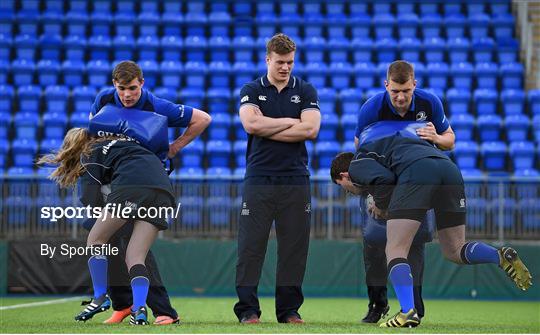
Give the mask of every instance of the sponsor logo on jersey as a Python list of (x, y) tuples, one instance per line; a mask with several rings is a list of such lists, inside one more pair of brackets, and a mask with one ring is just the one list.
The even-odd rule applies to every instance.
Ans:
[(298, 95), (294, 95), (292, 96), (290, 101), (293, 103), (296, 103), (297, 104), (301, 102), (301, 100), (299, 96)]
[(416, 121), (425, 121), (427, 118), (427, 116), (425, 112), (423, 111), (419, 111), (416, 115)]
[(263, 95), (259, 95), (258, 99), (261, 101), (266, 101), (267, 99), (267, 97)]
[(243, 103), (249, 101), (249, 96), (247, 95), (243, 96), (241, 99), (241, 103)]

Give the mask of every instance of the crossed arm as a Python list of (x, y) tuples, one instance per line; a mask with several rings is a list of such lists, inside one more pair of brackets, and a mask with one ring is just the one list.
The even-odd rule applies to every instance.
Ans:
[(319, 132), (321, 119), (319, 110), (315, 109), (309, 109), (302, 112), (300, 119), (290, 118), (273, 118), (264, 116), (261, 111), (257, 106), (249, 104), (241, 106), (239, 114), (242, 125), (247, 133), (255, 136), (264, 137), (277, 141), (286, 142), (297, 142), (316, 138)]

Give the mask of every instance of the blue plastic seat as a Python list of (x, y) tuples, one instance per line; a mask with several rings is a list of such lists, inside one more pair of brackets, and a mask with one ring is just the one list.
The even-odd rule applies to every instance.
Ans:
[(68, 36), (63, 40), (65, 53), (65, 57), (66, 61), (74, 62), (85, 61), (87, 42), (86, 38), (83, 36), (75, 35), (73, 36)]
[(444, 40), (440, 38), (436, 37), (432, 37), (430, 38), (426, 38), (423, 42), (423, 46), (425, 58), (427, 62), (434, 63), (439, 63), (444, 61), (444, 57), (446, 49), (446, 44)]
[(462, 140), (461, 139), (455, 143), (455, 147), (453, 152), (456, 163), (460, 169), (473, 169), (477, 167), (478, 162), (477, 160), (479, 151), (479, 147), (477, 143), (473, 141)]
[(209, 84), (210, 88), (225, 88), (228, 90), (230, 86), (231, 66), (229, 62), (225, 61), (218, 61), (212, 62), (208, 65), (208, 72)]
[(338, 38), (336, 39), (348, 38), (346, 33), (348, 25), (348, 17), (341, 12), (339, 13), (329, 13), (326, 17), (326, 25), (327, 35), (329, 39)]
[(413, 12), (408, 12), (398, 11), (397, 20), (397, 27), (400, 27), (397, 30), (400, 39), (409, 38), (413, 38), (413, 39), (417, 37), (417, 29), (419, 25), (419, 17)]
[(238, 36), (233, 39), (232, 43), (234, 46), (233, 53), (233, 57), (236, 62), (252, 62), (254, 59), (255, 42), (252, 37), (246, 36)]
[(113, 53), (114, 59), (116, 60), (135, 59), (135, 40), (131, 36), (121, 35), (117, 35), (112, 41), (113, 46), (114, 44)]
[(160, 67), (158, 63), (154, 60), (147, 59), (139, 62), (140, 67), (143, 69), (144, 73), (145, 86), (150, 89), (152, 89), (157, 86), (158, 82), (158, 78), (160, 75), (160, 70), (159, 72)]
[[(187, 88), (180, 91), (180, 103), (197, 108), (197, 106), (202, 106), (203, 104), (204, 99), (205, 95), (205, 91), (203, 89), (199, 88), (200, 89), (192, 88)], [(188, 85), (187, 87), (192, 87)]]
[(373, 61), (372, 52), (374, 49), (374, 41), (369, 38), (356, 38), (351, 41), (351, 52), (355, 63), (367, 62), (368, 63)]
[(327, 41), (328, 45), (327, 51), (328, 55), (328, 59), (333, 63), (340, 62), (347, 62), (349, 53), (350, 41), (346, 38), (340, 37), (342, 38), (332, 38)]
[(193, 227), (200, 227), (203, 223), (203, 216), (204, 210), (203, 206), (204, 202), (204, 198), (199, 196), (188, 196), (186, 197), (181, 197), (179, 200), (181, 211), (180, 223), (184, 226)]
[(184, 71), (183, 66), (181, 62), (169, 60), (164, 60), (166, 61), (161, 62), (159, 66), (159, 72), (161, 75), (161, 85), (165, 87), (170, 88), (177, 89), (182, 86), (182, 76)]
[(469, 90), (452, 88), (454, 89), (448, 90), (446, 96), (447, 100), (447, 104), (449, 111), (453, 118), (458, 115), (466, 114), (470, 114), (470, 106), (471, 94)]
[(184, 19), (186, 30), (186, 36), (194, 36), (205, 37), (206, 35), (205, 27), (206, 27), (208, 23), (208, 19), (205, 13), (189, 13), (189, 15), (186, 15)]
[(538, 195), (539, 180), (538, 177), (540, 177), (540, 171), (533, 169), (529, 169), (516, 169), (513, 176), (514, 178), (516, 199), (523, 199), (536, 198)]
[(87, 120), (92, 105), (96, 96), (97, 91), (95, 87), (87, 86), (80, 86), (76, 87), (72, 90), (72, 99), (74, 110), (74, 112), (82, 112), (86, 113)]
[(485, 229), (486, 225), (486, 221), (488, 204), (485, 198), (474, 197), (476, 198), (467, 198), (467, 229)]
[(335, 141), (318, 141), (315, 146), (315, 151), (318, 161), (318, 168), (328, 168), (331, 166), (331, 162), (335, 156), (339, 153), (340, 147), (339, 143)]
[(231, 46), (231, 40), (227, 37), (219, 36), (215, 36), (210, 38), (208, 44), (210, 52), (210, 62), (228, 62), (230, 58), (229, 54)]
[(136, 21), (139, 31), (139, 36), (151, 36), (157, 38), (160, 25), (160, 16), (155, 12), (141, 12), (137, 17)]
[(214, 37), (221, 36), (225, 37), (229, 35), (229, 28), (231, 25), (232, 19), (229, 13), (225, 11), (226, 12), (213, 12), (209, 13), (208, 18), (208, 24), (210, 31), (210, 36)]
[(340, 91), (339, 95), (341, 100), (342, 114), (354, 115), (355, 117), (358, 112), (363, 101), (363, 94), (362, 90), (358, 89), (354, 89), (350, 88), (351, 89), (345, 89)]
[(399, 41), (399, 47), (401, 54), (401, 58), (406, 60), (409, 62), (420, 62), (420, 54), (423, 49), (423, 45), (421, 41), (414, 37), (408, 37), (406, 38), (401, 38)]
[[(177, 1), (171, 0), (167, 0), (163, 1), (163, 11), (165, 12), (169, 12), (178, 13), (182, 11), (182, 4)], [(204, 1), (194, 1), (187, 4), (187, 10), (189, 13), (194, 12), (204, 12)]]
[(99, 11), (106, 12), (110, 12), (112, 9), (112, 1), (110, 0), (95, 0), (91, 2), (93, 7), (93, 11), (96, 12), (101, 12)]
[[(88, 85), (96, 88), (100, 88), (105, 86), (109, 84), (110, 80), (111, 66), (109, 62), (105, 60), (93, 60), (88, 62), (86, 67), (88, 79)], [(146, 67), (145, 69), (145, 78), (146, 76)]]
[(247, 134), (245, 130), (244, 129), (239, 116), (237, 112), (233, 118), (233, 120), (234, 136), (236, 140), (246, 140), (247, 138)]
[(70, 36), (75, 36), (86, 37), (87, 33), (86, 33), (89, 20), (88, 14), (84, 11), (79, 11), (75, 10), (75, 11), (72, 10), (65, 15), (66, 19), (65, 23), (67, 27), (69, 37)]
[(66, 114), (68, 110), (68, 105), (69, 89), (65, 86), (59, 85), (54, 86), (49, 86), (45, 89), (44, 96), (46, 104), (46, 111), (53, 111), (61, 113)]
[(449, 74), (452, 79), (452, 87), (456, 88), (470, 91), (472, 87), (474, 68), (471, 63), (452, 63), (449, 70)]
[(384, 62), (391, 62), (395, 61), (397, 57), (398, 45), (397, 41), (392, 38), (386, 38), (380, 39), (375, 41), (376, 58), (379, 63)]
[(519, 44), (517, 40), (513, 38), (502, 38), (497, 40), (497, 46), (498, 60), (500, 64), (518, 62)]
[[(371, 16), (363, 12), (351, 16), (349, 20), (351, 33), (353, 39), (362, 39), (369, 38), (370, 34), (371, 24)], [(309, 37), (310, 35), (305, 34)]]
[(167, 12), (162, 13), (161, 22), (164, 37), (170, 36), (174, 36), (180, 38), (182, 37), (182, 28), (184, 25), (184, 16), (179, 12)]
[(327, 88), (324, 87), (318, 90), (319, 106), (322, 114), (329, 113), (335, 114), (336, 108), (336, 102), (337, 94), (335, 89), (331, 88)]
[(468, 62), (469, 58), (470, 42), (467, 38), (451, 38), (453, 39), (448, 39), (446, 44), (447, 46), (447, 51), (449, 59), (451, 63)]
[(184, 64), (184, 69), (185, 73), (190, 74), (186, 76), (186, 87), (192, 88), (203, 89), (205, 86), (205, 80), (207, 72), (207, 68), (206, 63), (202, 62), (189, 61)]
[(307, 81), (311, 83), (315, 87), (326, 87), (326, 80), (328, 73), (328, 68), (326, 64), (317, 62), (315, 63), (307, 63), (305, 67)]
[[(0, 112), (10, 114), (12, 109), (14, 96), (15, 96), (15, 92), (13, 87), (9, 85), (0, 85)], [(0, 136), (2, 138), (7, 137), (5, 136)], [(1, 131), (0, 134), (2, 133)]]
[[(387, 76), (387, 70), (390, 64), (389, 62), (382, 62), (377, 65), (376, 74), (376, 81), (374, 87), (377, 87), (384, 88), (384, 84)], [(415, 67), (416, 69), (416, 65), (414, 65)]]
[(31, 111), (37, 113), (40, 111), (39, 106), (41, 95), (41, 89), (39, 86), (31, 85), (25, 85), (18, 88), (17, 94), (19, 102), (19, 110), (27, 111)]
[(20, 34), (27, 34), (32, 36), (36, 36), (38, 31), (39, 19), (39, 10), (29, 9), (23, 9), (16, 14), (16, 21), (15, 21), (18, 25), (18, 30)]
[(338, 62), (336, 63), (331, 63), (328, 69), (330, 74), (331, 73), (333, 74), (330, 77), (331, 86), (335, 89), (339, 90), (344, 89), (350, 87), (350, 81), (352, 73), (352, 64), (345, 62)]
[[(234, 82), (234, 87), (239, 87), (250, 81), (254, 80), (256, 76), (255, 64), (251, 62), (235, 62), (232, 66), (232, 71), (235, 75), (233, 76)], [(296, 71), (296, 64), (295, 69)]]
[(56, 61), (48, 60), (44, 59), (44, 60), (39, 61), (36, 67), (36, 72), (38, 76), (38, 80), (40, 85), (45, 86), (55, 85), (59, 83), (60, 64)]
[(376, 39), (392, 39), (394, 36), (394, 27), (396, 23), (396, 19), (393, 15), (389, 13), (383, 14), (375, 14), (372, 19), (374, 30), (374, 35)]
[(449, 15), (445, 15), (444, 20), (444, 25), (446, 29), (446, 34), (447, 38), (464, 37), (466, 28), (467, 28), (468, 22), (462, 14), (458, 13), (454, 13)]
[[(296, 1), (292, 0), (285, 0), (277, 3), (278, 9), (280, 13), (295, 12), (299, 12), (299, 5), (301, 4)], [(273, 11), (273, 1), (268, 0), (266, 7), (270, 10), (265, 10), (265, 8), (261, 7), (257, 9), (258, 12)]]
[[(154, 88), (153, 92), (155, 95), (166, 100), (176, 103), (177, 99), (177, 92), (175, 88), (165, 87)], [(175, 128), (169, 128), (169, 131), (173, 129)]]
[(136, 40), (136, 44), (138, 53), (138, 57), (139, 61), (157, 61), (160, 48), (160, 43), (158, 37), (154, 35), (144, 35), (146, 36), (141, 36)]
[(492, 25), (494, 33), (496, 39), (506, 38), (510, 38), (514, 36), (514, 32), (515, 20), (512, 14), (508, 13), (500, 14), (502, 12), (492, 12), (496, 13), (493, 17), (492, 21)]
[(233, 26), (233, 31), (232, 36), (251, 36), (251, 35), (254, 30), (255, 23), (257, 22), (256, 19), (250, 16), (242, 16), (240, 17), (235, 17), (234, 23)]
[(208, 218), (210, 225), (220, 227), (220, 226), (225, 227), (231, 225), (231, 218), (233, 211), (233, 204), (231, 198), (227, 196), (218, 196), (206, 199), (205, 206), (205, 212), (208, 213)]
[(178, 62), (182, 60), (183, 41), (180, 37), (167, 35), (161, 38), (160, 42), (161, 54), (163, 58), (163, 61), (171, 61)]
[(481, 154), (483, 159), (484, 167), (487, 171), (504, 171), (506, 168), (506, 160), (507, 148), (505, 142), (495, 141), (491, 141), (489, 142), (485, 142), (481, 144)]
[(531, 142), (518, 140), (510, 143), (509, 148), (509, 156), (511, 159), (514, 170), (532, 169), (534, 167), (535, 155), (535, 145)]
[(202, 160), (204, 149), (204, 143), (200, 140), (196, 140), (191, 142), (182, 149), (180, 153), (180, 160), (182, 164), (182, 167), (202, 167)]
[(420, 26), (422, 29), (422, 35), (424, 39), (428, 38), (437, 37), (441, 37), (441, 28), (443, 24), (443, 18), (435, 12), (433, 13), (422, 13), (420, 22)]
[(285, 34), (292, 37), (296, 36), (300, 36), (301, 17), (294, 12), (287, 12), (283, 13), (277, 18), (280, 23), (281, 31)]
[(215, 140), (211, 140), (206, 143), (206, 155), (209, 167), (229, 167), (230, 156), (232, 151), (232, 147), (230, 141)]
[(11, 10), (0, 10), (0, 31), (2, 35), (9, 36), (13, 35), (15, 28), (13, 11)]
[(494, 61), (494, 56), (493, 54), (496, 48), (496, 44), (492, 38), (487, 37), (485, 38), (481, 38), (473, 39), (471, 44), (471, 48), (473, 56), (473, 58), (476, 63), (485, 62), (490, 62)]
[(215, 110), (212, 114), (212, 126), (208, 130), (208, 140), (218, 140), (227, 141), (229, 138), (229, 130), (232, 124), (232, 118), (230, 114), (225, 112), (215, 112)]
[(501, 79), (502, 85), (502, 89), (523, 89), (524, 68), (521, 63), (506, 63), (501, 65), (500, 70)]
[[(266, 13), (258, 14), (256, 18), (257, 25), (256, 26), (256, 35), (260, 38), (264, 38), (269, 36), (273, 36), (277, 31), (278, 23), (278, 19), (273, 12), (268, 12)], [(306, 20), (305, 25), (305, 29), (310, 25)], [(323, 34), (317, 34), (317, 36), (321, 36)]]
[(4, 169), (7, 165), (9, 148), (9, 142), (7, 139), (0, 137), (0, 168), (2, 175), (4, 170)]
[(34, 207), (34, 201), (31, 197), (27, 196), (10, 196), (5, 199), (4, 205), (4, 210), (6, 214), (7, 222), (10, 226), (24, 226), (28, 224), (32, 219), (32, 213), (31, 208)]
[(82, 85), (85, 72), (86, 72), (86, 68), (85, 64), (81, 61), (73, 61), (67, 60), (62, 63), (61, 69), (62, 69), (63, 82), (66, 87), (73, 88), (78, 87)]
[(469, 16), (479, 13), (486, 13), (485, 3), (480, 1), (478, 2), (469, 2), (465, 3), (466, 10), (466, 14), (467, 12)]
[(118, 37), (120, 36), (131, 37), (135, 35), (135, 30), (136, 16), (134, 15), (134, 11), (126, 11), (122, 10), (115, 13), (113, 17), (112, 22), (114, 28), (115, 36)]
[(540, 113), (540, 89), (532, 89), (534, 90), (529, 90), (527, 96), (527, 101), (529, 105), (530, 110), (533, 115), (539, 115)]
[(469, 32), (472, 39), (488, 37), (489, 28), (491, 20), (490, 16), (482, 12), (479, 13), (469, 14)]
[(43, 115), (43, 120), (44, 138), (53, 139), (62, 139), (65, 133), (67, 122), (66, 114), (62, 112), (50, 112)]
[(37, 137), (37, 131), (39, 123), (39, 116), (37, 112), (27, 111), (20, 111), (15, 115), (13, 119), (13, 123), (15, 131), (15, 135), (17, 139), (22, 139), (35, 140)]
[(111, 48), (111, 40), (108, 36), (100, 35), (95, 36), (91, 36), (88, 40), (88, 48), (90, 56), (90, 60), (95, 60), (109, 61), (109, 55)]
[(9, 62), (0, 59), (0, 85), (6, 85), (8, 82), (9, 73), (11, 72), (11, 66)]
[(321, 122), (325, 126), (320, 128), (319, 133), (317, 139), (319, 141), (331, 141), (336, 139), (339, 125), (339, 118), (337, 114), (333, 111), (324, 111), (321, 116)]
[(19, 138), (12, 141), (12, 158), (14, 166), (21, 167), (32, 167), (34, 164), (35, 155), (37, 151), (37, 144), (35, 140), (27, 138)]
[(357, 120), (358, 119), (357, 115), (353, 114), (354, 113), (350, 113), (348, 114), (343, 114), (341, 117), (341, 127), (343, 131), (343, 135), (344, 139), (349, 140), (354, 139), (356, 130)]
[(327, 42), (324, 38), (320, 37), (313, 36), (305, 39), (304, 42), (304, 50), (303, 57), (306, 63), (319, 63), (324, 61), (324, 56), (327, 44)]
[(462, 7), (461, 1), (457, 0), (451, 0), (449, 1), (443, 2), (443, 11), (446, 15), (461, 14), (461, 5)]
[(99, 12), (94, 12), (90, 15), (89, 20), (91, 24), (90, 25), (91, 36), (104, 36), (111, 37), (111, 32), (112, 16), (107, 12), (97, 11)]
[(34, 79), (35, 64), (33, 61), (24, 59), (17, 59), (11, 63), (11, 70), (13, 77), (13, 81), (16, 86), (29, 85), (33, 83)]
[(57, 10), (48, 10), (41, 14), (41, 23), (43, 31), (43, 35), (51, 36), (56, 35), (62, 35), (63, 31), (62, 32), (63, 24), (64, 20), (63, 9)]
[(38, 43), (36, 38), (34, 36), (25, 34), (27, 35), (19, 35), (15, 38), (14, 45), (17, 60), (22, 60), (33, 61), (35, 58)]
[(428, 63), (426, 69), (429, 74), (429, 88), (435, 88), (446, 89), (448, 85), (448, 79), (449, 69), (447, 63)]
[(472, 141), (474, 133), (475, 125), (475, 121), (474, 117), (469, 114), (458, 114), (452, 116), (451, 121), (452, 128), (457, 138), (461, 141)]
[(519, 89), (519, 90), (512, 89), (502, 90), (500, 98), (504, 115), (519, 114), (523, 114), (525, 111), (525, 92)]
[(518, 204), (519, 208), (519, 212), (521, 215), (522, 224), (524, 229), (538, 229), (540, 226), (540, 221), (537, 219), (540, 215), (540, 198), (525, 197), (520, 200)]
[(76, 127), (85, 128), (83, 127), (88, 127), (89, 116), (89, 112), (87, 111), (74, 111), (69, 117), (69, 127), (71, 128)]
[(207, 91), (207, 104), (209, 113), (213, 115), (215, 113), (230, 113), (230, 103), (231, 93), (229, 89), (221, 88), (212, 88)]
[(322, 4), (323, 2), (319, 0), (315, 0), (313, 1), (307, 1), (303, 2), (303, 8), (305, 13), (310, 14), (317, 14), (323, 12)]
[(233, 143), (233, 149), (235, 165), (238, 168), (245, 168), (246, 164), (246, 155), (247, 141), (245, 140), (238, 140), (234, 142)]
[(344, 142), (343, 142), (341, 147), (341, 151), (353, 152), (356, 150), (354, 140), (348, 140)]
[(500, 116), (493, 114), (488, 114), (484, 115), (479, 115), (477, 119), (477, 123), (479, 134), (480, 140), (484, 142), (487, 141), (498, 141), (500, 138), (502, 127), (502, 119)]
[(491, 63), (487, 62), (485, 63), (477, 63), (475, 69), (477, 80), (477, 87), (480, 89), (490, 89), (495, 90), (498, 86), (499, 69), (496, 63)]
[[(506, 196), (502, 202), (498, 199), (494, 199), (487, 205), (490, 209), (490, 213), (492, 222), (498, 228), (501, 224), (504, 229), (510, 229), (514, 228), (515, 223), (515, 219), (517, 212), (517, 205), (515, 199), (507, 197)], [(499, 219), (501, 204), (503, 208), (503, 217)]]
[[(0, 60), (3, 62), (7, 63), (11, 58), (11, 52), (13, 44), (13, 40), (11, 36), (9, 35), (4, 34), (0, 33)], [(1, 21), (0, 23), (0, 30), (1, 28)]]
[(187, 36), (184, 41), (185, 50), (186, 50), (185, 54), (187, 62), (205, 62), (205, 55), (207, 51), (207, 42), (206, 38), (199, 36)]

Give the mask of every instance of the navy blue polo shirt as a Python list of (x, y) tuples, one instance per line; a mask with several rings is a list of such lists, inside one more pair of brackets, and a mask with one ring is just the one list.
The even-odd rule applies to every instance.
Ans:
[[(168, 127), (187, 127), (190, 123), (193, 111), (193, 107), (173, 103), (167, 100), (155, 96), (155, 95), (143, 88), (141, 94), (140, 98), (136, 105), (130, 108), (153, 112), (168, 117)], [(120, 107), (124, 107), (119, 98), (115, 88), (111, 88), (105, 89), (99, 92), (91, 108), (91, 116), (97, 115), (103, 106), (110, 104)]]
[(389, 95), (387, 91), (382, 92), (375, 95), (366, 101), (360, 109), (358, 115), (358, 119), (355, 135), (358, 139), (361, 132), (369, 125), (378, 121), (423, 121), (432, 122), (438, 134), (441, 134), (448, 129), (450, 125), (444, 113), (441, 100), (435, 95), (427, 91), (420, 89), (415, 89), (413, 95), (411, 104), (406, 114), (402, 118), (398, 113), (393, 106)]
[[(291, 76), (287, 86), (278, 93), (277, 88), (269, 82), (268, 77), (265, 75), (243, 86), (240, 92), (240, 106), (251, 105), (258, 107), (264, 116), (274, 118), (281, 118), (286, 117), (300, 119), (301, 113), (307, 110), (319, 110), (317, 90), (309, 83), (297, 77)], [(308, 156), (304, 141), (290, 143), (286, 142), (276, 141), (266, 138), (248, 134), (248, 140), (246, 156), (246, 177), (253, 176), (290, 176), (309, 175), (308, 166)]]

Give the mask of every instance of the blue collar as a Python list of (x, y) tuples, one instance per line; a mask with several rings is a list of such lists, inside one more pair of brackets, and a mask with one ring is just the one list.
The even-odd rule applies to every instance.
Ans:
[[(393, 113), (396, 115), (399, 115), (392, 104), (391, 101), (389, 94), (385, 89), (385, 96), (384, 98), (392, 112)], [(414, 112), (415, 108), (415, 94), (413, 91), (413, 95), (410, 107), (409, 108), (408, 112)]]
[[(141, 88), (141, 96), (135, 106), (129, 108), (142, 109), (147, 99), (148, 94), (147, 90), (143, 88), (142, 90)], [(117, 91), (115, 89), (114, 97), (115, 101), (118, 106), (123, 106), (121, 107), (125, 108), (119, 98)]]

